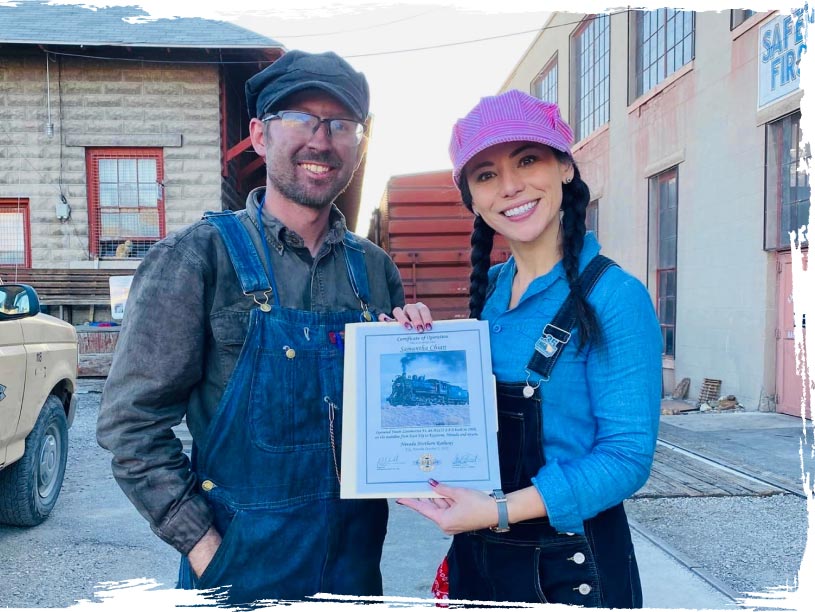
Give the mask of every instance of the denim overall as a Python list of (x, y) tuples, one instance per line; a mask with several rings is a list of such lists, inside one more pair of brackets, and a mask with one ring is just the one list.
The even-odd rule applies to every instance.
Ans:
[[(626, 516), (621, 503), (584, 522), (585, 535), (557, 532), (545, 517), (512, 524), (509, 533), (495, 533), (487, 529), (456, 535), (448, 554), (449, 598), (456, 599), (574, 604), (587, 607), (642, 608), (641, 586)], [(546, 462), (542, 436), (544, 424), (544, 384), (539, 385), (528, 399), (523, 392), (528, 383), (498, 383), (497, 394), (499, 430), (498, 443), (502, 490), (507, 493), (532, 486), (531, 479)], [(555, 349), (569, 341), (571, 334), (561, 331), (573, 329), (574, 322), (568, 301), (546, 329), (554, 324)], [(603, 257), (595, 266), (589, 265), (580, 280), (584, 295), (588, 295), (605, 268), (614, 263)], [(543, 368), (545, 357), (536, 353), (527, 368), (543, 374), (543, 384), (548, 379), (560, 350), (555, 350)]]
[(350, 281), (361, 306), (360, 310), (319, 313), (280, 307), (266, 239), (262, 240), (269, 272), (268, 277), (244, 225), (230, 211), (204, 215), (221, 233), (245, 295), (258, 305), (250, 311), (247, 338), (209, 429), (206, 445), (192, 452), (199, 486), (214, 512), (215, 527), (224, 540), (201, 577), (196, 578), (186, 557), (182, 557), (178, 588), (203, 589), (228, 586), (228, 604), (246, 603), (264, 598), (299, 599), (319, 592), (365, 596), (383, 594), (379, 567), (388, 514), (386, 500), (339, 500), (339, 472), (343, 359), (341, 335), (346, 324), (369, 319), (367, 274), (362, 246), (348, 231), (343, 246)]

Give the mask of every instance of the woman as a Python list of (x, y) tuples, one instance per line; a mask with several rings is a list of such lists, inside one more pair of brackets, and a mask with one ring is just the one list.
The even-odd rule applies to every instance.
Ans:
[[(555, 105), (543, 102), (517, 90), (482, 99), (454, 128), (450, 147), (455, 179), (466, 207), (475, 214), (471, 257), (470, 316), (490, 321), (493, 370), (498, 381), (499, 447), (502, 489), (492, 495), (430, 481), (431, 488), (442, 498), (397, 500), (436, 522), (445, 533), (456, 534), (448, 554), (450, 599), (571, 603), (592, 607), (642, 607), (642, 596), (636, 561), (622, 501), (646, 483), (652, 461), (658, 427), (661, 388), (661, 333), (648, 292), (638, 280), (598, 254), (600, 248), (593, 234), (585, 232), (585, 213), (590, 194), (571, 155), (572, 132)], [(397, 320), (420, 331), (432, 327), (432, 314), (419, 302), (394, 311)], [(495, 232), (506, 237), (513, 255), (506, 263), (488, 267)]]

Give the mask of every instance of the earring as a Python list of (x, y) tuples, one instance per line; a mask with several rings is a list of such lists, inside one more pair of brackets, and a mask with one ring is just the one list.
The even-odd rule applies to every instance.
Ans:
[(572, 180), (572, 177), (568, 177), (564, 180), (564, 184), (570, 184)]
[(565, 213), (566, 212), (562, 209), (560, 209), (559, 213), (559, 217), (561, 222), (561, 224)]

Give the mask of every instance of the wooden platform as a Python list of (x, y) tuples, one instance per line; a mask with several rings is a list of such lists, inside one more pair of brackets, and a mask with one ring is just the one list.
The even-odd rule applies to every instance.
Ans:
[(764, 496), (782, 493), (782, 490), (727, 471), (704, 461), (672, 449), (659, 443), (656, 449), (655, 458), (650, 477), (645, 486), (632, 497), (638, 498), (681, 497)]

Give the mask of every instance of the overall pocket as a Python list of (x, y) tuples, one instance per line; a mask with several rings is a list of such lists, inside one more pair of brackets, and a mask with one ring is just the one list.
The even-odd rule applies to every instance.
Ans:
[(337, 367), (328, 349), (307, 350), (285, 346), (275, 350), (261, 349), (256, 350), (253, 378), (251, 382), (249, 416), (252, 441), (259, 447), (270, 452), (289, 452), (301, 450), (317, 450), (330, 448), (328, 405), (323, 399), (327, 396), (341, 398), (339, 391), (342, 375), (336, 372)]

